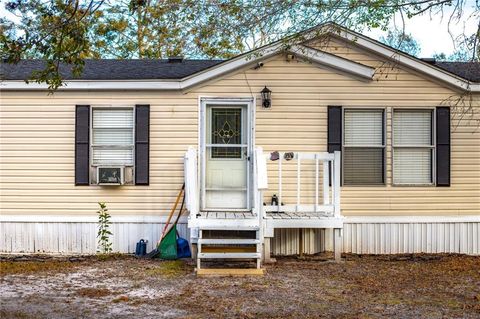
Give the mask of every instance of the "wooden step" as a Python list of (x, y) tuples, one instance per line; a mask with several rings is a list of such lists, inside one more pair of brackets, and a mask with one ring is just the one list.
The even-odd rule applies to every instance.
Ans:
[(200, 238), (199, 240), (198, 238), (198, 243), (203, 244), (218, 244), (222, 245), (223, 244), (227, 245), (242, 244), (259, 244), (261, 240), (255, 239), (244, 239), (224, 238), (218, 238), (214, 239), (208, 238)]
[(211, 225), (202, 225), (198, 227), (201, 230), (222, 230), (241, 231), (256, 231), (260, 229), (260, 227), (258, 226), (254, 226), (230, 225), (217, 225), (213, 224)]
[(247, 253), (243, 252), (224, 252), (206, 253), (202, 252), (197, 254), (197, 258), (202, 259), (257, 259), (261, 258), (261, 253), (255, 253), (251, 252)]
[(211, 277), (218, 276), (262, 276), (266, 273), (264, 269), (250, 268), (219, 268), (221, 269), (215, 268), (207, 268), (205, 269), (196, 269), (197, 276), (213, 276)]
[(256, 246), (243, 246), (239, 247), (233, 246), (201, 246), (201, 253), (253, 253), (257, 252), (257, 250)]

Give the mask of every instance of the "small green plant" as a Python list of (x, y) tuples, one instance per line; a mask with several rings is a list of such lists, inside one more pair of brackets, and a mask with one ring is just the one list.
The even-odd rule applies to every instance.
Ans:
[(97, 252), (105, 254), (112, 252), (112, 244), (109, 237), (113, 235), (109, 228), (111, 224), (110, 220), (111, 216), (108, 212), (108, 210), (105, 203), (98, 202), (100, 208), (97, 212), (99, 216), (98, 223), (99, 223), (98, 228), (98, 232), (97, 236), (98, 240), (98, 247)]

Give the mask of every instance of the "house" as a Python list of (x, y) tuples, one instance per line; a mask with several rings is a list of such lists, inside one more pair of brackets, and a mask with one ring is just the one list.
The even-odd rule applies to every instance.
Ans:
[[(348, 29), (329, 24), (304, 33), (301, 43), (278, 42), (225, 61), (172, 59), (164, 60), (87, 60), (82, 77), (73, 79), (65, 68), (66, 86), (49, 95), (45, 85), (23, 81), (43, 62), (32, 60), (13, 65), (2, 64), (1, 103), (1, 229), (0, 252), (94, 253), (96, 242), (97, 202), (106, 202), (113, 217), (113, 251), (133, 252), (139, 238), (149, 239), (149, 249), (156, 242), (181, 186), (185, 181), (187, 214), (180, 219), (179, 233), (198, 245), (199, 267), (202, 259), (227, 257), (256, 259), (259, 267), (262, 257), (334, 250), (337, 258), (341, 252), (368, 254), (453, 252), (471, 254), (480, 254), (480, 63), (447, 63), (417, 59)], [(251, 247), (247, 250), (223, 252), (211, 248), (218, 244)]]

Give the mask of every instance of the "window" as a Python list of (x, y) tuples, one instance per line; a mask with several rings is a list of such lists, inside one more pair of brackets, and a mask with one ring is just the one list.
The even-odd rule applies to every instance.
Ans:
[(102, 166), (134, 166), (134, 112), (133, 108), (93, 108), (92, 113), (92, 140), (91, 144), (92, 152), (91, 163), (93, 167)]
[(223, 147), (213, 147), (212, 150), (212, 158), (242, 158), (242, 147), (224, 147), (226, 145), (231, 144), (242, 144), (242, 108), (211, 108), (212, 115), (211, 126), (211, 138), (212, 144), (217, 144), (224, 145)]
[(433, 110), (394, 110), (393, 117), (393, 183), (397, 185), (409, 185), (432, 184), (434, 179), (433, 174), (433, 170), (434, 152), (435, 148), (433, 134)]
[(385, 152), (384, 115), (384, 110), (358, 110), (346, 109), (344, 112), (344, 119), (343, 124), (344, 128), (343, 141), (343, 180), (345, 185), (380, 185), (384, 184), (384, 156)]

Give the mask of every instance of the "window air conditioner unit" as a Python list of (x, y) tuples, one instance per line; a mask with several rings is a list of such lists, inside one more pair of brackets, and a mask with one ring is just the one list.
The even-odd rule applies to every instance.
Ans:
[(97, 167), (97, 184), (100, 185), (120, 185), (124, 184), (124, 167), (122, 166), (111, 166), (107, 167), (103, 166), (104, 167)]

